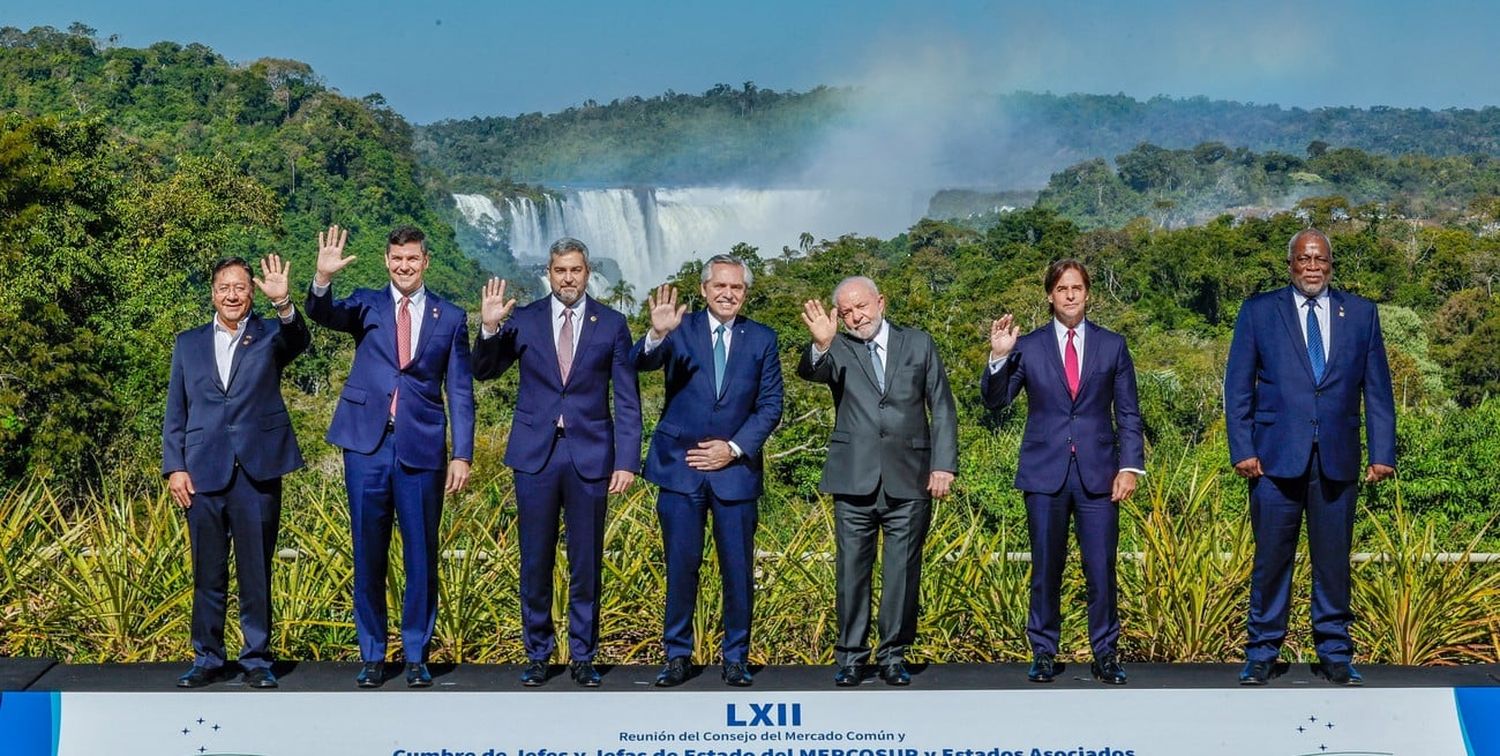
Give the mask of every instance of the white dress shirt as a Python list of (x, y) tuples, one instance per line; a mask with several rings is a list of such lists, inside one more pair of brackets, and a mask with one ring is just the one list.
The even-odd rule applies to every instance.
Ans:
[[(1330, 352), (1331, 342), (1331, 300), (1329, 289), (1326, 285), (1322, 291), (1315, 299), (1317, 303), (1316, 314), (1322, 339), (1325, 362)], [(1309, 298), (1300, 291), (1294, 288), (1293, 300), (1296, 319), (1302, 334), (1305, 348), (1308, 340), (1306, 317), (1307, 308), (1305, 304)]]

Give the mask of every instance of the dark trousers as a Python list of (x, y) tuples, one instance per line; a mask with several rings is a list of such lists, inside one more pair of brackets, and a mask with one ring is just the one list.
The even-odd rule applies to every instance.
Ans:
[(444, 470), (415, 469), (400, 464), (396, 458), (397, 440), (389, 430), (372, 454), (344, 453), (345, 473), (351, 517), (354, 569), (354, 617), (361, 657), (366, 662), (386, 660), (387, 647), (387, 622), (386, 585), (393, 518), (400, 530), (406, 581), (401, 620), (401, 640), (407, 663), (426, 663), (428, 647), (435, 628), (438, 599), (438, 533), (446, 475)]
[(756, 500), (723, 500), (716, 496), (709, 485), (705, 484), (695, 492), (687, 494), (661, 489), (658, 500), (657, 511), (663, 534), (667, 579), (667, 592), (664, 626), (664, 647), (667, 658), (692, 655), (694, 644), (694, 618), (704, 546), (706, 519), (712, 513), (714, 540), (722, 582), (724, 635), (721, 654), (725, 663), (746, 662), (748, 653), (753, 600), (754, 536), (758, 520)]
[(1075, 458), (1070, 461), (1063, 488), (1052, 494), (1026, 492), (1025, 498), (1032, 559), (1027, 636), (1035, 653), (1057, 654), (1061, 627), (1060, 597), (1063, 572), (1067, 557), (1069, 520), (1073, 519), (1086, 585), (1089, 638), (1094, 657), (1100, 658), (1116, 652), (1120, 626), (1117, 608), (1116, 564), (1119, 535), (1118, 506), (1110, 500), (1110, 494), (1092, 495), (1083, 488)]
[(1354, 481), (1334, 481), (1322, 476), (1319, 456), (1315, 446), (1307, 472), (1299, 478), (1274, 478), (1266, 476), (1250, 481), (1252, 526), (1256, 546), (1252, 575), (1246, 658), (1252, 661), (1275, 661), (1286, 636), (1295, 551), (1302, 520), (1306, 518), (1312, 576), (1311, 621), (1317, 656), (1327, 662), (1349, 662), (1354, 651), (1347, 629), (1353, 617), (1350, 607), (1350, 557), (1357, 486)]
[(243, 643), (238, 662), (245, 669), (270, 667), (272, 656), (268, 645), (272, 623), (271, 574), (280, 516), (282, 484), (279, 477), (263, 482), (252, 480), (236, 465), (229, 486), (221, 491), (196, 493), (186, 514), (192, 553), (194, 584), (191, 631), (195, 665), (216, 668), (225, 664), (224, 628), (229, 571), (228, 559), (231, 542), (238, 574), (240, 621)]
[(876, 664), (885, 665), (902, 662), (915, 638), (918, 614), (922, 550), (930, 523), (931, 507), (929, 499), (904, 500), (888, 498), (880, 485), (872, 495), (835, 497), (836, 563), (838, 639), (835, 648), (835, 661), (842, 666), (865, 664), (872, 653), (868, 641), (872, 600), (872, 574), (877, 541), (883, 534), (882, 589), (878, 621), (880, 644), (876, 652)]
[(574, 441), (558, 437), (544, 467), (536, 473), (515, 472), (520, 556), (520, 598), (525, 652), (530, 660), (548, 660), (557, 644), (552, 616), (553, 581), (560, 517), (567, 534), (566, 548), (569, 567), (568, 614), (569, 654), (572, 661), (592, 661), (598, 645), (599, 605), (608, 479), (586, 479), (580, 476), (574, 464)]

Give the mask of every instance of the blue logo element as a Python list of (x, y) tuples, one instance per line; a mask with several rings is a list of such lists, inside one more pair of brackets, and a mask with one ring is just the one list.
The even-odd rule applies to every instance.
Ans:
[(735, 703), (726, 704), (726, 725), (730, 727), (798, 727), (802, 725), (801, 703), (767, 702), (769, 703), (748, 703), (748, 709), (738, 709)]

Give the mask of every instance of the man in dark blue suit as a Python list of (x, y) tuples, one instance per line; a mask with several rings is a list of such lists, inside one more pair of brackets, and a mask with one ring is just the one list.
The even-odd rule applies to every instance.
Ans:
[(1271, 677), (1286, 634), (1295, 551), (1302, 519), (1306, 515), (1312, 576), (1311, 621), (1320, 673), (1336, 685), (1360, 685), (1363, 679), (1352, 664), (1349, 558), (1360, 469), (1360, 410), (1362, 401), (1369, 462), (1362, 477), (1372, 484), (1393, 475), (1395, 463), (1395, 415), (1391, 379), (1376, 306), (1369, 300), (1328, 287), (1333, 272), (1331, 244), (1323, 233), (1310, 227), (1294, 235), (1287, 248), (1291, 285), (1247, 300), (1239, 310), (1227, 364), (1224, 389), (1228, 440), (1235, 472), (1249, 480), (1252, 524), (1256, 548), (1252, 573), (1246, 661), (1239, 678), (1243, 685), (1265, 685)]
[(1043, 279), (1053, 318), (1049, 323), (1021, 337), (1009, 313), (992, 323), (990, 364), (981, 377), (981, 395), (990, 409), (1007, 407), (1024, 388), (1028, 397), (1027, 419), (1020, 449), (1016, 487), (1025, 493), (1032, 554), (1031, 598), (1026, 630), (1034, 653), (1027, 679), (1042, 684), (1054, 680), (1061, 621), (1060, 595), (1070, 513), (1074, 519), (1087, 588), (1089, 636), (1093, 654), (1092, 675), (1104, 683), (1120, 685), (1128, 680), (1116, 656), (1119, 633), (1116, 572), (1120, 503), (1131, 496), (1145, 464), (1135, 371), (1124, 338), (1085, 319), (1089, 288), (1088, 270), (1078, 261), (1065, 258), (1050, 265)]
[[(430, 687), (433, 681), (425, 663), (438, 612), (438, 531), (444, 494), (458, 492), (466, 485), (473, 451), (474, 413), (465, 310), (428, 292), (422, 280), (430, 261), (422, 231), (408, 226), (395, 229), (388, 235), (385, 258), (391, 285), (380, 289), (357, 289), (346, 299), (334, 300), (330, 292), (332, 277), (356, 258), (342, 256), (348, 232), (335, 226), (320, 234), (317, 272), (305, 304), (310, 318), (322, 326), (352, 334), (356, 347), (353, 364), (336, 407), (326, 441), (343, 449), (353, 539), (355, 623), (363, 666), (355, 682), (362, 688), (379, 687), (383, 681), (387, 629), (386, 578), (393, 516), (401, 531), (407, 584), (400, 623), (408, 687)], [(451, 419), (452, 459), (447, 442)]]
[(674, 288), (664, 284), (650, 298), (651, 330), (630, 352), (637, 370), (664, 370), (666, 397), (662, 417), (656, 426), (645, 464), (644, 477), (660, 487), (657, 509), (663, 535), (668, 580), (663, 637), (667, 662), (655, 680), (658, 687), (678, 686), (686, 680), (694, 644), (693, 629), (706, 520), (712, 512), (715, 545), (722, 579), (724, 624), (722, 679), (733, 687), (751, 686), (753, 677), (747, 668), (754, 578), (754, 535), (758, 521), (757, 502), (763, 491), (763, 446), (781, 418), (783, 385), (776, 335), (772, 329), (740, 315), (753, 276), (745, 262), (731, 255), (715, 255), (703, 265), (700, 287), (708, 309), (685, 316)]
[[(516, 301), (505, 297), (506, 281), (491, 280), (483, 291), (481, 332), (474, 347), (474, 375), (480, 379), (496, 378), (519, 362), (519, 390), (504, 464), (514, 469), (520, 552), (520, 587), (524, 645), (529, 660), (521, 679), (530, 688), (546, 682), (547, 664), (556, 643), (552, 617), (552, 585), (560, 515), (567, 533), (566, 546), (570, 571), (568, 624), (571, 677), (582, 687), (598, 687), (601, 678), (593, 663), (598, 643), (599, 603), (607, 495), (625, 492), (640, 469), (640, 405), (636, 373), (629, 360), (631, 340), (625, 316), (585, 294), (590, 274), (587, 245), (577, 239), (563, 238), (551, 245), (548, 267), (550, 294), (512, 312)], [(612, 386), (614, 418), (609, 407)]]
[[(271, 666), (271, 570), (279, 524), (283, 476), (304, 465), (280, 391), (281, 370), (308, 346), (311, 335), (288, 295), (288, 266), (273, 254), (261, 262), (263, 278), (253, 278), (250, 266), (240, 257), (222, 260), (214, 266), (211, 279), (215, 317), (210, 324), (179, 333), (174, 346), (163, 431), (163, 473), (174, 501), (185, 510), (193, 553), (194, 593), (192, 616), (193, 667), (176, 681), (179, 687), (198, 688), (227, 675), (223, 633), (228, 579), (227, 552), (232, 540), (238, 572), (240, 617), (243, 645), (238, 662), (252, 688), (278, 688)], [(254, 283), (271, 301), (279, 318), (268, 322), (253, 313)]]

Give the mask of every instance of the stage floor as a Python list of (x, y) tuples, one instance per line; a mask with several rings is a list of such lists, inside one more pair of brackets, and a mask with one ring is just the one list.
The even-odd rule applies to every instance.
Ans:
[[(175, 692), (175, 678), (187, 670), (189, 663), (64, 664), (42, 659), (0, 659), (0, 691), (125, 692)], [(912, 690), (1022, 690), (1113, 689), (1091, 679), (1087, 663), (1069, 663), (1053, 684), (1031, 684), (1025, 678), (1026, 664), (954, 664), (912, 665)], [(583, 690), (571, 682), (564, 665), (553, 665), (551, 679), (541, 688), (527, 689), (519, 683), (519, 665), (432, 664), (435, 684), (431, 691), (488, 692), (492, 691), (577, 692)], [(1357, 665), (1365, 678), (1365, 688), (1444, 688), (1500, 686), (1500, 665), (1474, 665), (1451, 667), (1410, 667), (1379, 665)], [(1124, 689), (1153, 690), (1237, 688), (1238, 664), (1125, 664), (1130, 682)], [(350, 662), (280, 662), (274, 667), (284, 692), (339, 692), (355, 690), (354, 679), (361, 665)], [(756, 691), (834, 691), (832, 666), (754, 666)], [(619, 692), (651, 690), (658, 666), (600, 665), (603, 681), (599, 690)], [(1271, 689), (1312, 689), (1332, 687), (1305, 664), (1292, 664), (1266, 688)], [(676, 691), (736, 691), (720, 682), (718, 665), (694, 667), (694, 675)], [(400, 665), (387, 665), (385, 686), (377, 691), (406, 691)], [(237, 678), (200, 689), (206, 692), (248, 690)], [(875, 676), (873, 667), (859, 690), (893, 690)], [(275, 691), (250, 691), (273, 696)]]

